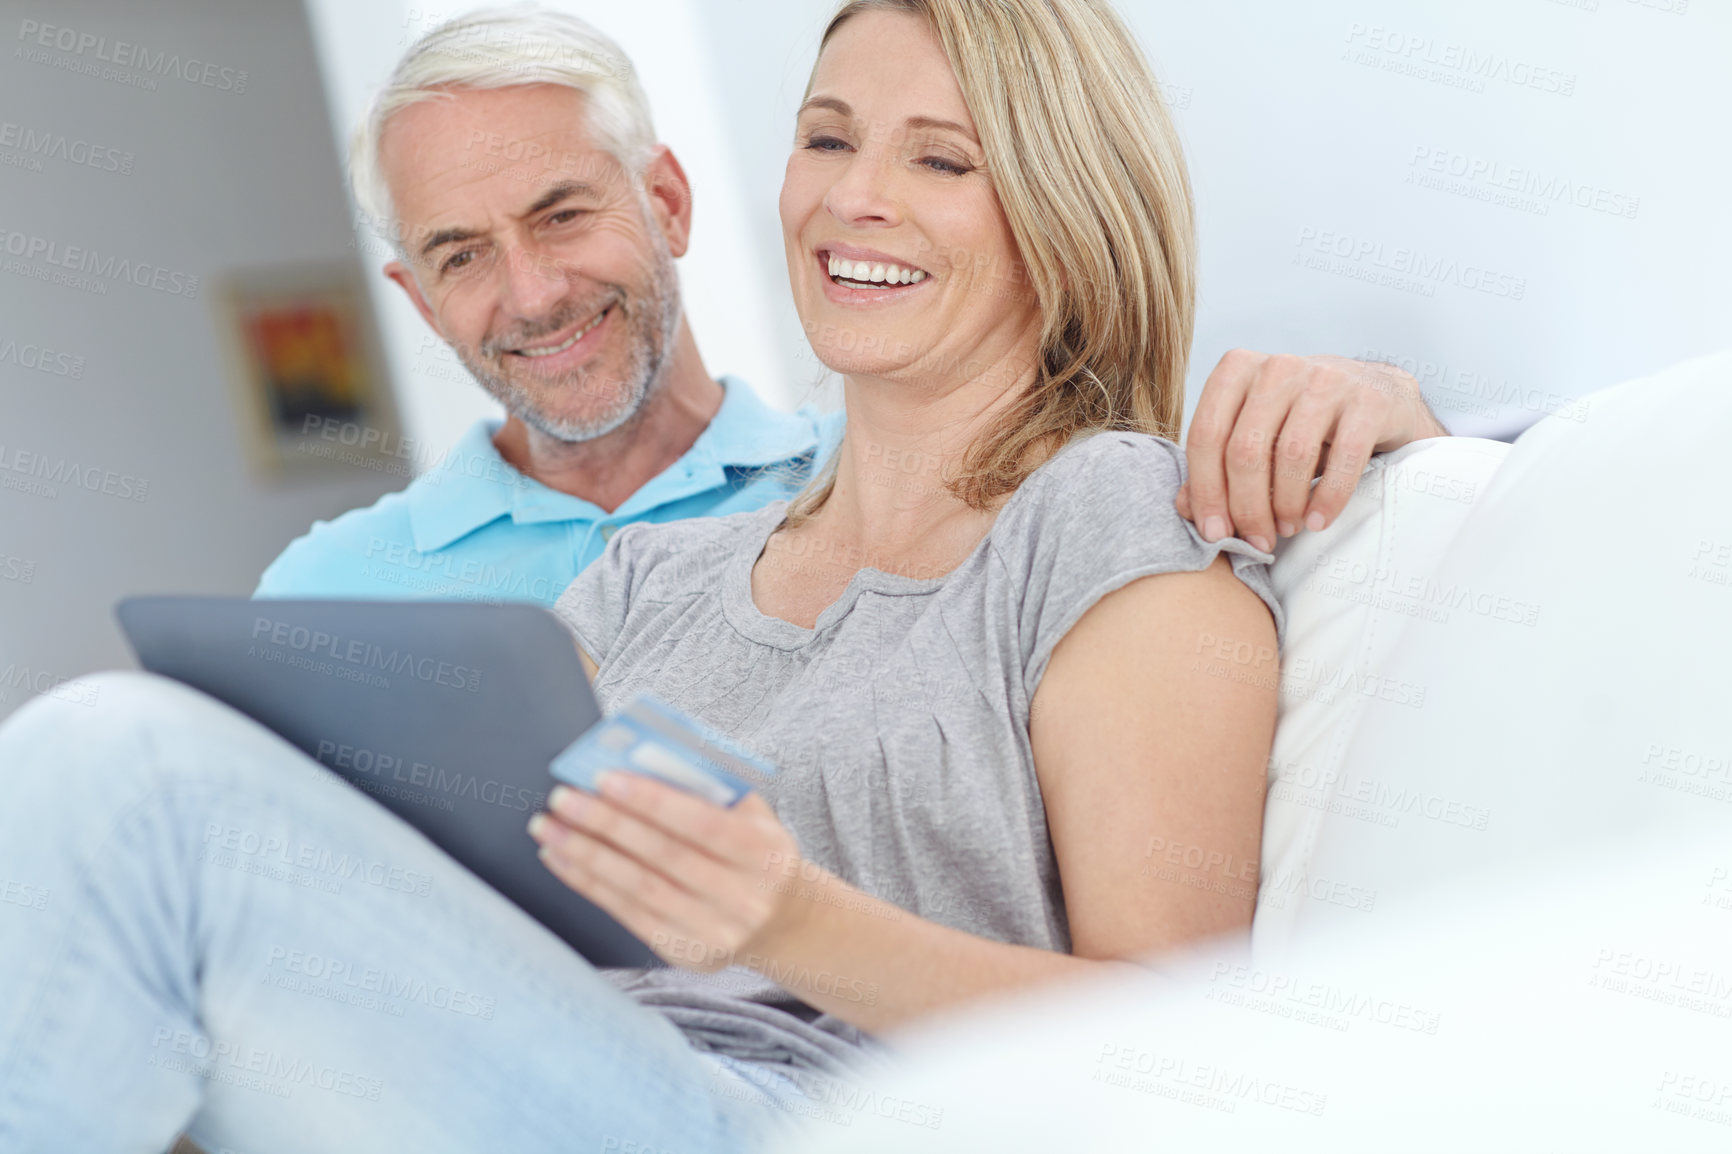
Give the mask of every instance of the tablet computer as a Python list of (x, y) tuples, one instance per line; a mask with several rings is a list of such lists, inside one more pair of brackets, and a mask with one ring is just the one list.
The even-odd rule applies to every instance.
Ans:
[(662, 960), (618, 922), (558, 880), (541, 862), (525, 825), (555, 784), (549, 765), (601, 717), (571, 633), (551, 613), (537, 606), (414, 601), (260, 600), (238, 597), (129, 597), (116, 608), (119, 621), (143, 668), (201, 691), (254, 719), (418, 829), (454, 859), (533, 916), (598, 967), (660, 967)]

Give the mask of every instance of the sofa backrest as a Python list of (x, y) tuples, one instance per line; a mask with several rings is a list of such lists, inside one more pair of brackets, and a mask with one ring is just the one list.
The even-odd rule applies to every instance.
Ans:
[[(1304, 621), (1360, 639), (1359, 659), (1381, 687), (1330, 719), (1288, 709), (1278, 735), (1254, 947), (1267, 956), (1308, 935), (1355, 925), (1384, 910), (1423, 908), (1428, 888), (1475, 872), (1494, 885), (1501, 870), (1550, 846), (1562, 852), (1621, 841), (1644, 826), (1664, 830), (1690, 816), (1721, 814), (1732, 831), (1732, 397), (1732, 354), (1726, 352), (1591, 395), (1579, 421), (1550, 417), (1519, 439), (1451, 531), (1446, 518), (1385, 516), (1377, 528), (1377, 556), (1393, 559), (1381, 585), (1353, 586), (1391, 597), (1356, 620), (1327, 620), (1316, 558), (1339, 553), (1366, 564), (1372, 516), (1296, 542), (1277, 564), (1291, 624), (1284, 676), (1313, 653)], [(1425, 442), (1409, 457), (1385, 463), (1383, 501), (1394, 476), (1448, 442)], [(1406, 624), (1378, 640), (1379, 615), (1406, 613)], [(1308, 781), (1299, 768), (1308, 757), (1318, 766)]]
[(1313, 878), (1306, 867), (1326, 808), (1347, 804), (1349, 813), (1369, 821), (1401, 820), (1362, 803), (1342, 800), (1332, 788), (1342, 781), (1342, 759), (1367, 715), (1388, 714), (1400, 721), (1427, 707), (1428, 686), (1391, 677), (1390, 658), (1401, 635), (1435, 611), (1425, 597), (1424, 576), (1434, 572), (1511, 447), (1501, 442), (1468, 438), (1438, 438), (1415, 443), (1374, 459), (1340, 517), (1326, 531), (1303, 533), (1280, 544), (1271, 576), (1286, 615), (1278, 723), (1269, 768), (1255, 937), (1280, 939), (1308, 899), (1375, 903), (1369, 895), (1338, 887), (1330, 896), (1331, 879)]

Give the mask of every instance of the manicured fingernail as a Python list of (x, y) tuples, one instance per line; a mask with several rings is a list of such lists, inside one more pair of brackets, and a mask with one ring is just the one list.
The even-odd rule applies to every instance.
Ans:
[(580, 791), (561, 785), (554, 788), (549, 797), (549, 808), (557, 812), (568, 821), (576, 822), (582, 819), (584, 813), (590, 802)]
[(1285, 538), (1294, 536), (1297, 531), (1296, 527), (1292, 523), (1284, 521), (1278, 521), (1277, 528), (1280, 535)]
[(1325, 519), (1324, 515), (1317, 511), (1313, 511), (1306, 516), (1305, 523), (1308, 528), (1313, 531), (1318, 531), (1324, 528), (1325, 524)]
[(594, 780), (597, 792), (606, 797), (619, 799), (626, 797), (631, 790), (630, 774), (610, 770), (599, 773)]
[(542, 813), (535, 813), (528, 822), (528, 831), (532, 838), (539, 839), (548, 823), (546, 815)]
[(1246, 538), (1251, 544), (1259, 550), (1265, 552), (1270, 552), (1272, 547), (1269, 541), (1261, 535), (1251, 535)]
[(1202, 526), (1202, 535), (1206, 541), (1212, 543), (1224, 538), (1227, 534), (1226, 524), (1220, 516), (1209, 516)]

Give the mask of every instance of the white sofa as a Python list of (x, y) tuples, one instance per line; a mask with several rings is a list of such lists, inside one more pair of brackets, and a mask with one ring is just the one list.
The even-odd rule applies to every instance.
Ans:
[[(1513, 446), (1466, 440), (1424, 441), (1378, 461), (1336, 526), (1285, 544), (1275, 571), (1289, 626), (1266, 819), (1260, 893), (1251, 942), (1159, 961), (1160, 977), (1099, 982), (959, 1014), (903, 1035), (900, 1070), (847, 1089), (787, 1150), (1269, 1150), (1732, 1150), (1732, 378), (1730, 352), (1606, 390), (1531, 429)], [(897, 1118), (940, 1118), (924, 1129)]]

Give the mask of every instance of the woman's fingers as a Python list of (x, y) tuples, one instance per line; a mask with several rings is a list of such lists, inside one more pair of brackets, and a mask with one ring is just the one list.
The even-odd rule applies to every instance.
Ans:
[[(579, 832), (566, 832), (544, 841), (540, 857), (548, 869), (565, 885), (594, 903), (648, 944), (659, 920), (632, 891), (602, 877), (593, 866), (594, 855), (589, 847), (580, 844), (584, 836)], [(537, 830), (537, 841), (542, 840), (543, 834)]]
[(751, 793), (730, 808), (720, 807), (687, 792), (642, 775), (625, 772), (609, 772), (597, 779), (601, 799), (720, 861), (742, 869), (761, 869), (766, 849), (781, 848), (776, 843), (792, 840), (761, 796)]
[(775, 867), (797, 856), (797, 844), (761, 797), (753, 793), (728, 810), (639, 775), (622, 772), (602, 775), (600, 797), (561, 786), (550, 799), (549, 811), (531, 820), (530, 833), (543, 847), (543, 859), (561, 880), (608, 912), (670, 962), (710, 970), (730, 963), (733, 955), (773, 923), (786, 900), (782, 890), (766, 882)]
[(557, 848), (547, 848), (542, 858), (551, 872), (570, 888), (594, 903), (647, 945), (665, 961), (692, 969), (715, 970), (733, 963), (734, 950), (727, 944), (727, 934), (717, 932), (713, 911), (674, 888), (643, 884), (643, 875), (633, 869), (634, 864), (607, 845), (574, 830)]
[(702, 893), (696, 893), (612, 844), (584, 830), (565, 826), (561, 819), (546, 816), (536, 832), (545, 864), (562, 882), (606, 911), (668, 961), (697, 968), (717, 968), (728, 964), (739, 944), (749, 935), (741, 902), (716, 902)]
[(684, 838), (662, 826), (645, 820), (643, 816), (617, 799), (601, 797), (567, 786), (555, 787), (548, 803), (549, 811), (570, 827), (588, 832), (672, 877), (696, 877), (711, 860), (701, 842)]

